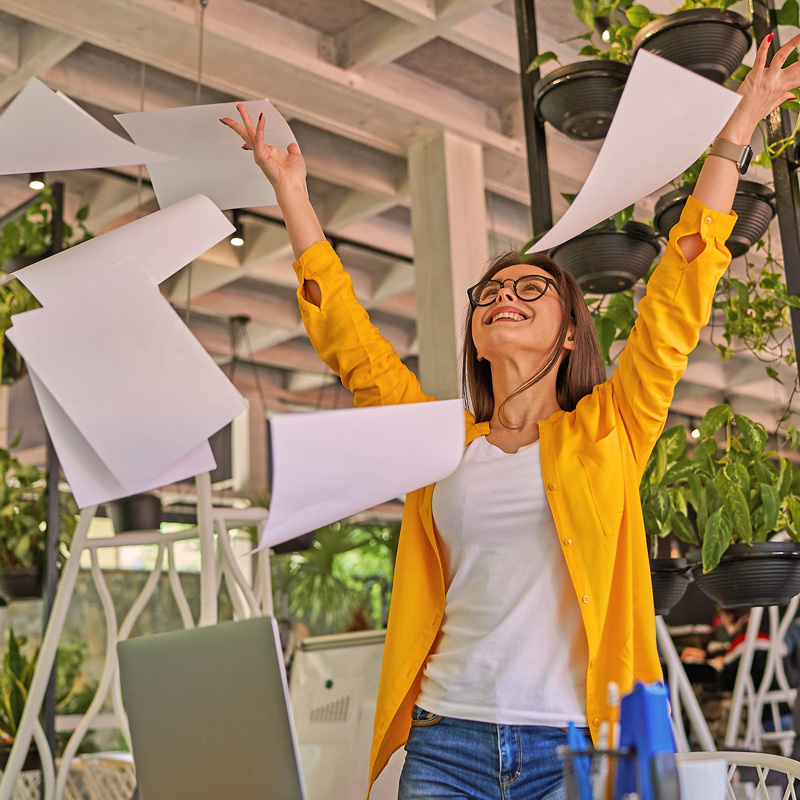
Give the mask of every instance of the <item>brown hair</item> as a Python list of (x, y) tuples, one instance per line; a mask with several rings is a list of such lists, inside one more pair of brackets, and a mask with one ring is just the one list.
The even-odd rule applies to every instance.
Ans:
[[(538, 371), (514, 391), (503, 404), (540, 381), (557, 364), (569, 331), (570, 324), (574, 325), (574, 349), (565, 351), (556, 379), (557, 400), (560, 407), (567, 411), (573, 410), (581, 398), (591, 393), (593, 387), (605, 381), (604, 362), (592, 318), (576, 281), (552, 259), (540, 253), (525, 255), (513, 249), (499, 254), (490, 261), (480, 280), (488, 280), (504, 268), (520, 264), (528, 264), (542, 269), (554, 278), (563, 306), (562, 321), (551, 351)], [(472, 323), (475, 307), (471, 304), (466, 316), (462, 354), (462, 372), (463, 394), (472, 407), (477, 423), (490, 420), (494, 410), (494, 398), (490, 363), (484, 360), (479, 361), (472, 334)]]

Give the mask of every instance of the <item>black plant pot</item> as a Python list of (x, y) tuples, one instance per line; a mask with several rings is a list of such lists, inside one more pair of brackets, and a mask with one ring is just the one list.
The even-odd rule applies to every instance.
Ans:
[(770, 542), (756, 542), (752, 545), (733, 544), (726, 551), (717, 567), (703, 575), (702, 558), (700, 551), (691, 551), (687, 556), (697, 585), (704, 593), (725, 608), (769, 606), (786, 604), (796, 595), (800, 593), (800, 544), (792, 542)]
[(534, 106), (538, 115), (571, 138), (579, 140), (594, 140), (604, 138), (613, 117), (630, 70), (629, 65), (601, 60), (576, 63), (559, 68), (539, 80), (534, 87)]
[(41, 599), (43, 591), (43, 572), (40, 566), (28, 567), (8, 568), (0, 569), (0, 595), (7, 602), (16, 600), (35, 599)]
[(578, 283), (583, 292), (598, 294), (614, 293), (628, 289), (645, 274), (659, 253), (660, 247), (655, 230), (648, 225), (630, 221), (619, 232), (612, 224), (601, 230), (590, 230), (550, 250), (549, 255), (559, 263)]
[(723, 83), (739, 66), (752, 41), (747, 20), (735, 12), (709, 8), (683, 11), (657, 19), (642, 28), (633, 40), (634, 53), (643, 48), (718, 83)]
[(666, 616), (682, 598), (689, 584), (692, 580), (692, 576), (685, 558), (655, 558), (650, 560), (651, 577), (655, 610), (655, 615)]
[[(774, 191), (760, 183), (740, 179), (733, 204), (733, 209), (739, 217), (727, 242), (732, 258), (744, 255), (754, 244), (762, 238), (776, 212), (776, 204)], [(678, 221), (686, 200), (694, 189), (693, 183), (671, 191), (659, 198), (655, 207), (654, 223), (660, 234), (668, 236), (671, 229)]]
[(275, 554), (283, 554), (297, 552), (310, 549), (313, 545), (315, 540), (315, 532), (311, 532), (285, 542), (275, 545), (271, 548)]
[(158, 530), (162, 521), (162, 506), (160, 498), (156, 495), (150, 494), (137, 494), (126, 498), (122, 498), (108, 503), (108, 511), (113, 523), (114, 530), (117, 535), (128, 532)]
[[(29, 749), (22, 767), (22, 771), (26, 772), (33, 771), (37, 771), (41, 769), (41, 762), (40, 755), (35, 743), (31, 742)], [(13, 744), (13, 742), (0, 742), (0, 772), (4, 771), (10, 755)]]

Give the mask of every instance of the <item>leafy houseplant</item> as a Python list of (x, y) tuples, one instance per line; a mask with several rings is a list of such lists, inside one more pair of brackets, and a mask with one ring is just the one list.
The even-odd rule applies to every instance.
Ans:
[[(7, 598), (41, 596), (40, 583), (42, 568), (46, 560), (47, 537), (45, 523), (47, 516), (47, 502), (44, 475), (36, 466), (24, 466), (6, 448), (0, 448), (0, 477), (2, 484), (0, 491), (0, 593)], [(65, 558), (76, 524), (77, 507), (70, 494), (62, 492), (60, 537), (61, 555)]]
[[(40, 193), (37, 202), (32, 205), (17, 219), (6, 223), (0, 232), (0, 280), (13, 271), (47, 255), (52, 247), (53, 221), (55, 210), (55, 199), (52, 189), (45, 187)], [(12, 382), (23, 374), (24, 366), (19, 355), (5, 338), (5, 332), (11, 327), (13, 314), (38, 308), (39, 304), (26, 288), (17, 281), (13, 280), (0, 284), (0, 366), (0, 377), (3, 383)], [(92, 236), (84, 224), (89, 212), (87, 205), (77, 211), (75, 226), (64, 223), (62, 246), (66, 248), (87, 240)]]
[[(680, 454), (675, 428), (667, 432), (656, 449), (643, 479), (643, 511), (649, 534), (664, 535), (665, 526), (686, 542), (701, 543), (700, 551), (689, 555), (695, 578), (703, 591), (725, 606), (768, 605), (785, 602), (800, 590), (800, 499), (792, 493), (792, 466), (789, 460), (765, 449), (769, 437), (764, 427), (745, 416), (732, 413), (727, 403), (710, 408), (698, 426), (700, 435), (690, 458)], [(767, 541), (772, 534), (784, 529), (793, 541), (788, 544)], [(722, 428), (726, 437), (721, 449), (716, 438)], [(673, 463), (663, 468), (671, 453)]]
[[(4, 654), (0, 674), (0, 769), (4, 767), (17, 732), (38, 661), (39, 649), (29, 659), (22, 650), (26, 641), (24, 637), (16, 637), (12, 627), (9, 631), (8, 648)], [(59, 645), (56, 663), (56, 709), (61, 710), (68, 705), (76, 689), (85, 658), (85, 645), (74, 640), (67, 644)], [(38, 753), (32, 745), (23, 769), (30, 770), (39, 768)]]

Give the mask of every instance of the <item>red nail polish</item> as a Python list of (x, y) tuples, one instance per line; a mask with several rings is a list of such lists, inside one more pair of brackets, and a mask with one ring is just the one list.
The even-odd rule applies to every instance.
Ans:
[(219, 121), (224, 124), (225, 124), (223, 119), (221, 118), (220, 117)]
[(259, 123), (262, 119), (263, 121), (264, 116), (263, 111), (259, 116)]
[(774, 32), (772, 33), (770, 33), (767, 38), (767, 43), (771, 43), (771, 42), (774, 37)]

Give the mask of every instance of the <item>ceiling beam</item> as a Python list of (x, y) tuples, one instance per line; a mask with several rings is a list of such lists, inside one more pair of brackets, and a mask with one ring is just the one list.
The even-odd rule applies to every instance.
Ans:
[(18, 93), (32, 77), (42, 75), (73, 52), (83, 43), (83, 39), (72, 36), (29, 22), (23, 26), (19, 33), (18, 54), (18, 67), (0, 82), (0, 106), (4, 105)]

